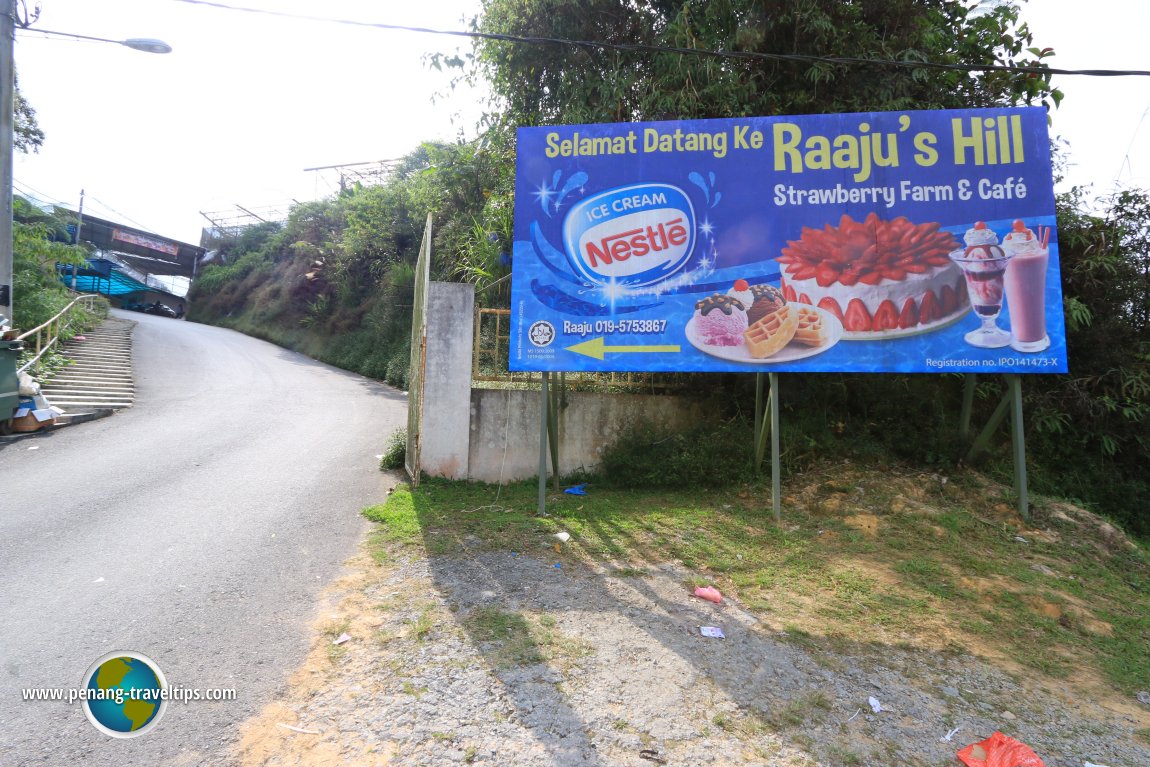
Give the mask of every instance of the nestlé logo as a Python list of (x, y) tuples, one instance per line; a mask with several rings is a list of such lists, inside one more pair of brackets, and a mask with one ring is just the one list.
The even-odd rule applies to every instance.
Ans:
[(640, 184), (609, 190), (586, 198), (573, 206), (565, 219), (563, 229), (567, 254), (577, 272), (592, 282), (639, 286), (657, 283), (683, 268), (692, 254), (695, 240), (695, 217), (690, 200), (682, 190), (666, 184)]

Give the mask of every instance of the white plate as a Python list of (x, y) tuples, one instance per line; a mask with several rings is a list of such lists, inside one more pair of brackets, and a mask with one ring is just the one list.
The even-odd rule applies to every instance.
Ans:
[(843, 336), (843, 326), (836, 316), (822, 308), (807, 306), (819, 313), (827, 332), (828, 339), (826, 343), (817, 347), (812, 347), (793, 341), (789, 343), (778, 352), (769, 357), (761, 358), (751, 357), (744, 342), (734, 346), (714, 346), (705, 344), (702, 336), (697, 332), (694, 314), (685, 327), (686, 338), (696, 349), (714, 357), (735, 362), (758, 364), (768, 364), (793, 361), (821, 354), (835, 345)]

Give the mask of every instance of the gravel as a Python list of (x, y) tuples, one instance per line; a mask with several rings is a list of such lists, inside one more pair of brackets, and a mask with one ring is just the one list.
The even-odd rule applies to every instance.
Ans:
[[(1143, 767), (1150, 764), (1150, 748), (1134, 736), (1150, 717), (1150, 708), (1137, 701), (1091, 701), (1068, 683), (1030, 680), (980, 659), (877, 644), (843, 646), (773, 631), (729, 597), (718, 605), (690, 597), (693, 573), (676, 563), (636, 569), (548, 559), (524, 554), (475, 550), (463, 556), (425, 558), (407, 553), (380, 567), (363, 556), (355, 574), (334, 588), (312, 656), (279, 700), (247, 726), (235, 759), (246, 765), (396, 765), (424, 767), (458, 764), (515, 765), (519, 767), (611, 767), (633, 765), (896, 766), (958, 765), (956, 751), (999, 730), (1030, 745), (1049, 767), (1082, 767), (1086, 761), (1110, 767)], [(700, 626), (720, 626), (726, 639), (702, 637)], [(335, 648), (331, 639), (346, 629), (354, 639)], [(288, 730), (284, 724), (315, 731), (315, 735)]]

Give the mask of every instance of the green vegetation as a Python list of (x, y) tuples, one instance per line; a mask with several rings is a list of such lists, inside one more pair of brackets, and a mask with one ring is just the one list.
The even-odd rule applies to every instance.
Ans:
[[(1047, 77), (1005, 72), (979, 73), (775, 58), (768, 60), (721, 58), (650, 51), (653, 46), (772, 55), (787, 54), (912, 62), (1011, 64), (1040, 67), (1054, 51), (1037, 47), (1015, 4), (985, 3), (977, 14), (970, 3), (909, 0), (857, 3), (799, 0), (731, 0), (721, 3), (692, 0), (629, 3), (618, 0), (589, 0), (575, 4), (561, 0), (488, 0), (477, 28), (494, 37), (478, 41), (467, 75), (486, 80), (503, 102), (498, 117), (510, 124), (531, 125), (909, 109), (958, 108), (1023, 103), (1058, 103), (1062, 97)], [(565, 45), (524, 45), (497, 39), (501, 35), (599, 41), (618, 46), (644, 46), (636, 51)], [(469, 63), (457, 58), (443, 62), (464, 68)]]
[(681, 433), (666, 433), (652, 426), (644, 425), (632, 429), (603, 453), (600, 469), (606, 480), (615, 486), (677, 488), (723, 486), (750, 479), (753, 467), (753, 451), (747, 424), (739, 419), (732, 419), (718, 425), (709, 424)]
[(472, 610), (462, 619), (461, 624), (476, 641), (486, 647), (485, 653), (496, 668), (506, 668), (543, 663), (564, 665), (588, 654), (591, 648), (584, 643), (566, 636), (556, 629), (554, 619), (545, 614), (541, 615), (525, 612), (507, 612), (494, 607), (479, 607)]
[(471, 145), (424, 145), (402, 160), (383, 185), (351, 188), (333, 199), (294, 206), (285, 224), (266, 224), (250, 228), (242, 236), (219, 244), (220, 262), (206, 267), (190, 292), (191, 319), (225, 326), (301, 351), (319, 360), (403, 387), (407, 383), (414, 271), (428, 213), (434, 214), (432, 280), (464, 276), (481, 287), (507, 274), (493, 243), (510, 243), (510, 214), (497, 203), (486, 203), (485, 182), (509, 171), (493, 167), (491, 154)]
[(406, 429), (398, 429), (389, 436), (380, 464), (381, 470), (397, 470), (405, 467), (407, 434)]
[[(204, 270), (191, 293), (192, 319), (223, 325), (299, 350), (323, 361), (404, 387), (407, 380), (413, 270), (428, 212), (434, 216), (432, 278), (474, 282), (481, 306), (507, 307), (511, 248), (516, 126), (774, 114), (1044, 104), (1054, 109), (1063, 98), (1047, 76), (1001, 71), (974, 73), (902, 66), (782, 59), (728, 59), (649, 50), (653, 46), (775, 54), (780, 52), (908, 62), (1015, 64), (1044, 69), (1054, 52), (1038, 46), (1014, 4), (941, 2), (894, 0), (862, 4), (808, 0), (622, 3), (617, 0), (487, 0), (475, 29), (493, 35), (476, 41), (473, 50), (431, 56), (431, 63), (464, 79), (485, 80), (496, 98), (476, 141), (418, 146), (380, 186), (351, 188), (333, 199), (296, 206), (285, 224), (261, 225), (220, 246), (221, 262)], [(1097, 202), (1076, 190), (1058, 199), (1058, 227), (1071, 375), (1027, 377), (1024, 389), (1031, 488), (1077, 500), (1141, 535), (1150, 535), (1150, 487), (1144, 470), (1150, 453), (1150, 195), (1134, 189)], [(784, 375), (782, 389), (784, 469), (790, 472), (828, 455), (884, 465), (895, 459), (948, 470), (960, 464), (967, 447), (956, 433), (963, 387), (958, 375), (822, 375)], [(688, 376), (688, 389), (719, 402), (714, 423), (694, 434), (632, 439), (608, 456), (608, 478), (622, 486), (727, 485), (751, 478), (745, 423), (754, 401), (751, 376)], [(973, 424), (985, 424), (1003, 392), (1003, 381), (985, 376), (977, 388)], [(984, 470), (1003, 481), (1012, 473), (1006, 428), (997, 435)], [(514, 43), (498, 35), (592, 40), (641, 50)], [(629, 458), (646, 450), (662, 457), (644, 469)]]
[[(892, 464), (880, 472), (845, 462), (815, 462), (783, 486), (783, 526), (774, 524), (768, 488), (751, 483), (720, 490), (633, 490), (592, 483), (587, 496), (551, 495), (546, 516), (535, 515), (537, 488), (533, 482), (500, 487), (426, 480), (417, 490), (401, 484), (384, 505), (367, 510), (368, 517), (381, 523), (376, 547), (415, 547), (432, 555), (453, 556), (482, 549), (545, 554), (567, 567), (601, 565), (619, 577), (633, 577), (660, 563), (678, 560), (756, 614), (762, 622), (817, 655), (851, 654), (862, 661), (881, 658), (889, 645), (1007, 658), (1032, 674), (1055, 678), (1096, 676), (1124, 695), (1150, 687), (1150, 553), (1098, 518), (1069, 504), (1038, 497), (1031, 529), (1020, 525), (1011, 507), (1009, 489), (969, 469), (939, 475)], [(576, 658), (581, 649), (568, 645), (547, 617), (492, 608), (473, 609), (461, 622), (478, 641), (494, 643), (491, 652), (508, 665), (538, 662), (539, 654)], [(814, 697), (775, 714), (777, 728), (796, 726), (826, 706)], [(554, 553), (555, 532), (570, 532), (571, 541)]]
[[(70, 222), (66, 216), (58, 212), (44, 212), (19, 196), (13, 198), (13, 235), (14, 309), (13, 326), (25, 331), (41, 325), (62, 310), (75, 297), (56, 275), (56, 264), (83, 264), (86, 254), (84, 248), (68, 244), (69, 236), (66, 227)], [(77, 332), (80, 325), (90, 325), (98, 318), (93, 315), (66, 332)]]

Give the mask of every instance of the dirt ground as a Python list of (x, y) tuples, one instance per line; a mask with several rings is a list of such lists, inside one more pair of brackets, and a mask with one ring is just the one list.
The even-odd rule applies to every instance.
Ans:
[[(549, 557), (546, 550), (527, 554), (486, 550), (477, 540), (473, 550), (437, 558), (395, 547), (382, 565), (365, 552), (348, 562), (348, 574), (329, 588), (319, 609), (313, 648), (278, 700), (244, 725), (235, 760), (246, 767), (289, 765), (428, 766), (449, 764), (582, 765), (835, 765), (956, 765), (956, 750), (1000, 730), (1034, 747), (1048, 767), (1080, 767), (1087, 761), (1111, 767), (1150, 765), (1150, 748), (1134, 734), (1150, 727), (1150, 707), (1122, 697), (1089, 673), (1058, 680), (1040, 679), (984, 648), (956, 654), (942, 624), (936, 648), (886, 643), (810, 644), (794, 633), (798, 612), (783, 620), (763, 620), (728, 597), (719, 606), (690, 596), (695, 574), (676, 562), (644, 564)], [(867, 534), (881, 534), (881, 520), (855, 514), (850, 523)], [(989, 579), (967, 585), (992, 599), (999, 586)], [(856, 565), (881, 582), (885, 565), (860, 561)], [(721, 627), (724, 640), (702, 635), (703, 626)]]

